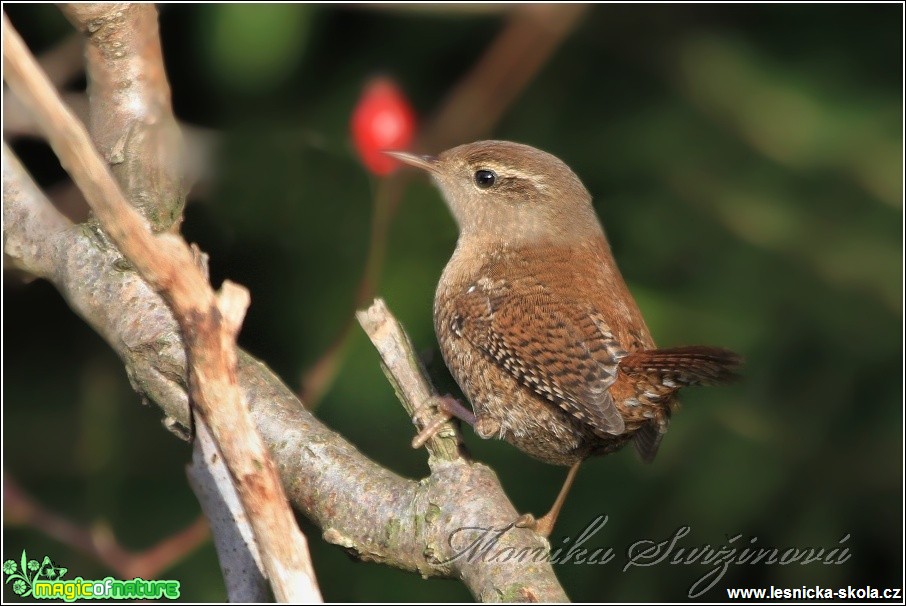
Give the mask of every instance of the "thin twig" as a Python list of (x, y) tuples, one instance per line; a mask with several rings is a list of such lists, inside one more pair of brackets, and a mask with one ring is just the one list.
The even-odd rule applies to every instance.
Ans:
[(85, 42), (84, 36), (74, 33), (66, 36), (54, 46), (41, 54), (38, 58), (39, 64), (55, 87), (62, 88), (84, 72), (85, 67), (83, 57)]
[[(4, 89), (3, 108), (3, 129), (4, 137), (43, 137), (40, 129), (29, 110), (22, 101), (13, 95), (6, 94)], [(84, 93), (64, 92), (60, 94), (65, 102), (79, 119), (84, 120), (88, 118), (88, 98)]]
[[(220, 138), (217, 132), (211, 129), (180, 121), (178, 127), (182, 135), (182, 144), (185, 150), (181, 172), (186, 190), (198, 185), (206, 185), (210, 181), (215, 152)], [(5, 138), (34, 137), (43, 138), (43, 134), (28, 109), (13, 95), (6, 95), (3, 101), (3, 134)], [(78, 118), (84, 122), (88, 120), (89, 107), (88, 98), (85, 93), (71, 92), (62, 92), (62, 97)]]
[(246, 603), (268, 602), (272, 599), (264, 573), (260, 554), (254, 539), (254, 532), (244, 511), (229, 471), (204, 421), (196, 414), (192, 464), (186, 467), (189, 482), (210, 525), (227, 592), (229, 602)]
[(132, 552), (122, 547), (112, 533), (104, 527), (84, 528), (47, 508), (25, 492), (12, 477), (4, 473), (3, 485), (4, 522), (8, 524), (27, 525), (84, 554), (97, 559), (123, 578), (155, 578), (199, 547), (209, 538), (208, 522), (201, 515), (189, 526), (160, 541), (155, 545), (139, 552)]
[(105, 232), (139, 273), (166, 299), (181, 327), (190, 361), (189, 384), (193, 403), (207, 421), (235, 479), (244, 506), (251, 521), (275, 594), (280, 600), (295, 602), (321, 600), (305, 541), (288, 506), (275, 467), (243, 404), (237, 382), (235, 340), (249, 300), (246, 289), (225, 281), (218, 296), (210, 288), (189, 247), (179, 237), (166, 233), (154, 237), (144, 218), (129, 205), (82, 126), (64, 104), (4, 14), (3, 19), (3, 45), (5, 77), (15, 93), (28, 101), (61, 163), (85, 195)]
[[(438, 395), (430, 383), (409, 339), (382, 299), (376, 299), (368, 309), (357, 312), (356, 317), (381, 357), (383, 370), (393, 386), (401, 402), (418, 429), (425, 429), (428, 405)], [(432, 458), (448, 461), (461, 457), (461, 441), (458, 431), (449, 421), (427, 442), (427, 448)]]
[(487, 134), (540, 71), (560, 45), (572, 31), (588, 7), (580, 4), (559, 4), (553, 5), (533, 4), (523, 6), (512, 14), (503, 30), (494, 40), (478, 61), (453, 89), (438, 111), (432, 124), (420, 137), (415, 148), (435, 153), (452, 145), (470, 142)]
[(351, 4), (347, 6), (354, 9), (388, 12), (413, 13), (422, 13), (426, 15), (448, 16), (453, 15), (491, 15), (516, 10), (517, 5), (512, 5), (497, 3), (413, 3), (373, 3)]

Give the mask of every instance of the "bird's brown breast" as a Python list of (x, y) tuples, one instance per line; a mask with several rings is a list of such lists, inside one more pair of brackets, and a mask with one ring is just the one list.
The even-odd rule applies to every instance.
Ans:
[(527, 453), (547, 462), (568, 465), (594, 452), (619, 448), (650, 415), (625, 406), (635, 394), (618, 371), (619, 358), (628, 352), (653, 348), (653, 343), (639, 311), (615, 265), (604, 236), (569, 245), (487, 249), (461, 243), (442, 275), (435, 298), (435, 328), (445, 361), (474, 408), (481, 429), (509, 441)]

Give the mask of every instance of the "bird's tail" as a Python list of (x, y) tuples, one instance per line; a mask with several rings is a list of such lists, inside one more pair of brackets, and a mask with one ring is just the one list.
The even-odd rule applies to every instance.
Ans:
[[(739, 378), (738, 371), (743, 362), (742, 357), (734, 352), (721, 348), (706, 346), (687, 346), (681, 347), (633, 352), (621, 359), (619, 365), (620, 370), (628, 376), (634, 377), (645, 385), (649, 393), (657, 394), (675, 403), (670, 396), (681, 387), (700, 385), (713, 385), (731, 382)], [(671, 408), (662, 410), (662, 416), (643, 425), (633, 436), (635, 447), (645, 462), (652, 462), (667, 426)]]
[(739, 378), (738, 371), (743, 362), (742, 357), (734, 352), (726, 349), (708, 346), (687, 346), (681, 347), (632, 352), (621, 359), (619, 365), (620, 370), (628, 375), (657, 375), (660, 384), (669, 387), (679, 387), (699, 385), (713, 385), (731, 382)]

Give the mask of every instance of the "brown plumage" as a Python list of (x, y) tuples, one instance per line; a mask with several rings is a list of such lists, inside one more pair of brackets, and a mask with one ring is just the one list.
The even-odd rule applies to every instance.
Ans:
[[(535, 458), (554, 464), (575, 466), (589, 456), (611, 453), (632, 440), (645, 461), (653, 459), (676, 403), (675, 392), (684, 386), (722, 383), (732, 378), (741, 358), (725, 349), (701, 346), (657, 350), (639, 310), (617, 268), (588, 193), (576, 175), (558, 158), (529, 146), (501, 141), (484, 141), (453, 148), (432, 159), (394, 152), (395, 157), (431, 172), (461, 229), (457, 246), (440, 279), (435, 298), (435, 329), (445, 362), (472, 405), (477, 434), (504, 439)], [(564, 492), (541, 530), (549, 532)]]

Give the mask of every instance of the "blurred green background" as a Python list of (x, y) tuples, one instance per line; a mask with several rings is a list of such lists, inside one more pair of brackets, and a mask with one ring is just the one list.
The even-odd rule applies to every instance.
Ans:
[[(560, 565), (556, 570), (572, 600), (680, 601), (708, 567), (664, 564), (622, 572), (627, 547), (641, 539), (665, 540), (680, 526), (692, 527), (682, 546), (721, 545), (738, 533), (764, 547), (834, 548), (845, 534), (852, 558), (843, 565), (736, 566), (702, 599), (725, 600), (724, 587), (902, 586), (902, 6), (890, 5), (602, 5), (589, 7), (569, 36), (488, 134), (545, 148), (569, 163), (591, 191), (619, 263), (659, 345), (706, 343), (732, 347), (748, 359), (743, 383), (688, 393), (654, 464), (642, 465), (631, 450), (589, 462), (582, 470), (551, 543), (557, 548), (601, 513), (609, 524), (586, 545), (615, 550), (616, 560), (604, 566)], [(350, 6), (174, 5), (162, 7), (161, 32), (177, 116), (187, 123), (212, 129), (217, 145), (206, 177), (189, 200), (183, 232), (209, 253), (214, 283), (227, 277), (249, 287), (253, 301), (239, 342), (273, 367), (293, 390), (348, 323), (366, 261), (377, 182), (357, 163), (347, 125), (363, 86), (377, 73), (393, 77), (422, 116), (430, 116), (500, 32), (509, 17), (498, 10), (463, 6), (429, 10)], [(191, 449), (161, 429), (157, 408), (141, 406), (118, 359), (47, 284), (4, 279), (4, 471), (43, 504), (82, 526), (108, 525), (125, 546), (140, 551), (192, 522), (199, 509), (183, 473)], [(408, 184), (387, 236), (387, 252), (377, 289), (407, 328), (442, 389), (455, 390), (437, 355), (431, 317), (434, 286), (456, 240), (455, 227), (436, 191), (420, 176)], [(412, 428), (379, 369), (376, 353), (355, 325), (336, 376), (315, 414), (375, 460), (411, 478), (427, 473), (425, 452), (409, 449)], [(471, 600), (464, 586), (353, 561), (304, 520), (322, 590), (327, 600)], [(503, 442), (482, 442), (465, 430), (473, 455), (493, 466), (518, 509), (542, 513), (553, 499), (566, 471), (533, 461)], [(2, 558), (45, 553), (86, 579), (111, 574), (104, 566), (33, 529), (5, 521)], [(213, 548), (209, 542), (159, 576), (180, 579), (186, 600), (222, 600), (226, 596)], [(72, 30), (53, 6), (3, 6), (37, 53), (59, 44)], [(45, 146), (23, 138), (13, 145), (41, 183), (50, 187), (65, 176)]]

